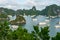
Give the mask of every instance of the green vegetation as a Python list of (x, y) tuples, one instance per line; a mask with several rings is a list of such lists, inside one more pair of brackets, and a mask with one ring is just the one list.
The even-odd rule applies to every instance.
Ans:
[(53, 40), (60, 40), (60, 33), (56, 33), (58, 34), (56, 36), (51, 39)]
[(28, 33), (26, 29), (22, 29), (22, 27), (19, 27), (17, 30), (13, 31), (10, 29), (8, 25), (10, 24), (7, 22), (2, 23), (4, 24), (0, 24), (0, 40), (35, 40), (34, 36), (30, 33)]
[[(15, 11), (11, 9), (4, 8), (0, 8), (0, 13), (6, 14), (9, 15), (24, 15), (24, 13), (27, 15), (43, 15), (50, 16), (48, 15), (53, 16), (57, 16), (58, 14), (59, 13), (60, 13), (59, 11), (58, 13), (58, 9), (60, 12), (60, 6), (57, 6), (56, 4), (52, 4), (54, 5), (46, 6), (46, 8), (40, 11), (39, 9), (38, 11), (34, 5), (31, 9), (28, 10), (24, 9), (19, 9)], [(2, 13), (2, 11), (3, 11), (3, 12)]]
[[(13, 31), (10, 29), (8, 25), (10, 24), (6, 21), (2, 24), (1, 22), (0, 25), (0, 40), (42, 40), (40, 39), (45, 40), (49, 40), (50, 38), (49, 33), (48, 35), (49, 30), (47, 29), (50, 27), (45, 27), (40, 29), (42, 30), (39, 30), (38, 26), (34, 26), (34, 31), (30, 32), (32, 33), (27, 33), (29, 32), (25, 29), (23, 29), (20, 25), (19, 28), (17, 30)], [(57, 33), (56, 37), (53, 37), (52, 40), (59, 40), (60, 38), (60, 33)]]
[(4, 14), (0, 13), (0, 18), (7, 18), (8, 16)]
[(45, 15), (50, 16), (48, 15), (53, 16), (57, 16), (59, 12), (58, 13), (58, 9), (60, 12), (60, 6), (58, 6), (54, 4), (49, 6), (48, 6), (43, 10), (41, 11), (41, 15)]
[(8, 16), (4, 14), (1, 13), (0, 16), (0, 22), (8, 21)]
[(32, 32), (33, 34), (33, 36), (34, 34), (36, 38), (40, 40), (40, 39), (45, 40), (49, 40), (50, 38), (49, 33), (48, 35), (49, 30), (47, 29), (50, 27), (47, 27), (41, 28), (41, 32), (38, 27), (39, 26), (34, 26), (34, 30), (36, 30)]
[(0, 14), (10, 15), (14, 15), (15, 13), (15, 11), (11, 9), (3, 8), (1, 6), (0, 10)]
[(27, 10), (23, 9), (23, 10), (20, 9), (16, 11), (18, 15), (19, 14), (24, 15), (24, 13), (27, 15), (37, 15), (41, 12), (38, 10), (37, 11), (35, 6), (33, 6), (32, 9)]
[[(49, 40), (50, 38), (49, 33), (48, 35), (49, 31), (49, 29), (48, 31), (49, 27), (40, 28), (42, 29), (40, 31), (38, 26), (32, 26), (34, 27), (34, 31), (30, 32), (32, 33), (27, 33), (29, 32), (25, 29), (23, 29), (20, 25), (19, 28), (16, 30), (12, 31), (9, 26), (9, 22), (5, 21), (6, 22), (0, 23), (0, 40)], [(44, 10), (40, 11), (35, 9), (37, 8), (34, 6), (33, 5), (32, 9), (26, 10), (25, 9), (21, 10), (22, 9), (15, 11), (10, 9), (4, 8), (0, 8), (0, 18), (3, 18), (0, 20), (4, 20), (4, 18), (7, 18), (7, 15), (15, 15), (15, 14), (19, 15), (23, 15), (25, 13), (27, 15), (43, 15), (50, 16), (54, 16), (58, 15), (59, 12), (56, 10), (60, 10), (60, 6), (58, 6), (54, 4), (54, 5), (47, 6)], [(26, 21), (25, 20), (23, 17), (19, 16), (17, 16), (16, 20), (11, 21), (11, 24), (15, 24), (15, 25), (19, 23), (24, 22), (22, 20)], [(58, 34), (56, 36), (51, 38), (51, 40), (59, 40), (60, 38), (60, 33), (56, 33)], [(21, 18), (20, 19), (20, 17), (21, 17)]]
[(26, 19), (25, 21), (24, 17), (17, 15), (16, 19), (9, 22), (13, 25), (18, 25), (25, 24), (26, 23)]

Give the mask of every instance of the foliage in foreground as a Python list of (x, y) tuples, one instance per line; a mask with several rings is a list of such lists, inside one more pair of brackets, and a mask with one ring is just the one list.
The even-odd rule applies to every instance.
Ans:
[(45, 40), (49, 40), (49, 37), (50, 39), (48, 32), (49, 32), (48, 28), (50, 27), (47, 27), (41, 28), (41, 32), (38, 27), (39, 26), (34, 26), (34, 30), (36, 30), (32, 32), (35, 34), (32, 34), (36, 36), (36, 38), (38, 38), (40, 40), (40, 39)]
[(20, 26), (17, 30), (13, 31), (11, 30), (8, 25), (8, 22), (4, 22), (3, 24), (0, 24), (0, 40), (35, 40), (35, 38), (31, 35), (33, 34), (28, 33), (26, 29), (22, 29)]
[[(33, 31), (30, 33), (29, 34), (27, 30), (22, 28), (23, 27), (19, 27), (17, 30), (13, 31), (10, 29), (8, 25), (10, 24), (7, 22), (2, 23), (4, 24), (0, 23), (0, 40), (42, 40), (40, 39), (45, 40), (49, 40), (50, 38), (49, 33), (48, 35), (49, 30), (47, 29), (50, 27), (45, 27), (40, 29), (42, 30), (39, 30), (38, 26), (34, 26), (34, 31)], [(52, 40), (59, 40), (60, 38), (60, 33), (57, 33), (56, 37), (53, 37)]]

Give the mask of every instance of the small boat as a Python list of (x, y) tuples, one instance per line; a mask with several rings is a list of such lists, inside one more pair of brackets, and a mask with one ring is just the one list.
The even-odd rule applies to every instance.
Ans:
[(39, 25), (46, 25), (48, 23), (44, 22), (40, 22)]
[(47, 20), (44, 21), (49, 22), (50, 20), (45, 19)]
[(56, 23), (59, 24), (55, 26), (56, 28), (60, 28), (60, 22)]
[(60, 22), (59, 23), (60, 25)]
[(54, 27), (59, 28), (60, 28), (60, 25), (57, 25)]
[(45, 17), (48, 18), (50, 17)]
[(30, 16), (33, 17), (35, 17), (35, 15)]
[(33, 19), (33, 21), (37, 21), (37, 19)]
[(52, 18), (55, 18), (55, 16), (52, 16)]

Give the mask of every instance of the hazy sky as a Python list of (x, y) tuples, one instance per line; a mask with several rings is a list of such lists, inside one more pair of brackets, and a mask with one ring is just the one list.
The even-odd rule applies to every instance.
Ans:
[(11, 9), (16, 9), (14, 10), (19, 9), (29, 9), (33, 7), (31, 6), (36, 6), (37, 9), (41, 10), (45, 8), (46, 6), (54, 4), (60, 5), (60, 0), (0, 0), (0, 7), (3, 7)]

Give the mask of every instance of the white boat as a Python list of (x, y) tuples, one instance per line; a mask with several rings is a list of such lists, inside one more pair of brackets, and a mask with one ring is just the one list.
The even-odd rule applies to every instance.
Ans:
[(36, 16), (34, 15), (30, 16), (32, 17)]
[(59, 23), (60, 25), (60, 22)]
[(55, 25), (56, 28), (60, 28), (60, 22), (58, 22), (58, 25)]
[(52, 16), (52, 18), (55, 18), (55, 16)]
[(45, 17), (48, 18), (50, 17)]
[(33, 21), (37, 21), (37, 19), (33, 19)]
[(45, 19), (47, 20), (44, 21), (49, 22), (50, 20)]
[(43, 25), (41, 26), (48, 24), (45, 22), (40, 22), (39, 25)]
[(56, 18), (58, 16), (49, 16), (52, 18)]
[(59, 28), (60, 28), (60, 25), (57, 25), (54, 27)]

